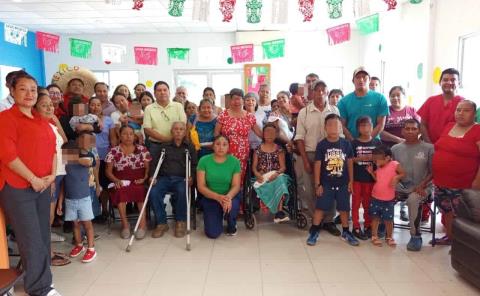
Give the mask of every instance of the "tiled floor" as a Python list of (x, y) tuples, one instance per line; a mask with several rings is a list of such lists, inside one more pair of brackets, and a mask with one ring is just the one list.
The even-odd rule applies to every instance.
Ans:
[[(407, 252), (405, 247), (409, 237), (408, 231), (396, 229), (394, 235), (399, 244), (396, 248), (372, 246), (370, 242), (361, 242), (360, 247), (350, 247), (338, 238), (323, 231), (316, 247), (305, 246), (306, 231), (298, 230), (293, 224), (275, 225), (264, 218), (262, 223), (252, 231), (244, 229), (243, 223), (239, 223), (239, 231), (236, 237), (223, 236), (216, 240), (206, 239), (201, 228), (193, 233), (191, 252), (185, 251), (185, 239), (174, 238), (171, 229), (167, 236), (156, 240), (149, 237), (141, 241), (135, 241), (130, 253), (124, 252), (128, 241), (118, 238), (118, 223), (109, 236), (104, 226), (97, 226), (95, 230), (102, 235), (96, 243), (98, 258), (90, 264), (82, 264), (78, 258), (68, 266), (53, 268), (55, 286), (64, 296), (123, 295), (178, 295), (183, 296), (196, 295), (200, 296), (273, 295), (277, 296), (290, 295), (368, 295), (404, 295), (467, 296), (480, 295), (480, 291), (459, 277), (450, 265), (449, 247), (439, 246), (433, 248), (427, 244), (430, 234), (424, 234), (424, 247), (420, 253)], [(54, 244), (54, 250), (68, 252), (71, 246), (67, 242)]]

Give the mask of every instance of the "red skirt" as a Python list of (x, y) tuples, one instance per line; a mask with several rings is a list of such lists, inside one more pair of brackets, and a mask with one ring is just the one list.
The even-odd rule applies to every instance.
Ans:
[(134, 181), (135, 180), (144, 178), (145, 174), (145, 169), (132, 169), (128, 168), (122, 171), (115, 171), (113, 172), (116, 177), (121, 180), (128, 180), (131, 182), (129, 186), (122, 187), (119, 189), (112, 189), (110, 196), (111, 198), (111, 202), (115, 205), (121, 202), (144, 202), (146, 193), (145, 184), (135, 184)]

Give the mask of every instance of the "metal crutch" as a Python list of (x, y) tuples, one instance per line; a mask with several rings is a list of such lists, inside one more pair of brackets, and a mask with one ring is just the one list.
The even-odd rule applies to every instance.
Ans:
[(190, 154), (188, 149), (185, 149), (186, 165), (186, 176), (185, 180), (186, 188), (186, 196), (187, 218), (187, 224), (186, 245), (186, 250), (189, 251), (191, 250), (191, 244), (190, 240), (191, 228), (190, 213), (191, 197), (191, 193), (189, 184), (189, 180), (191, 176)]
[(138, 229), (142, 217), (143, 217), (149, 197), (151, 190), (159, 172), (159, 170), (163, 162), (165, 155), (165, 149), (163, 149), (162, 148), (160, 157), (154, 173), (149, 186), (144, 203), (134, 229), (133, 233), (132, 233), (128, 244), (126, 248), (126, 252), (130, 252), (132, 244), (134, 239), (134, 235)]

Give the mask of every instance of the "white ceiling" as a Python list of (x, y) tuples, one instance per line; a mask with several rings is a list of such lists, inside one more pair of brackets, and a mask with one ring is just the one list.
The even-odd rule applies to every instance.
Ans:
[[(303, 15), (298, 11), (298, 0), (288, 0), (287, 12), (289, 21), (285, 24), (272, 24), (272, 0), (263, 0), (262, 21), (258, 24), (249, 24), (246, 20), (246, 13), (245, 0), (237, 0), (233, 21), (229, 23), (222, 22), (222, 16), (219, 9), (219, 0), (210, 0), (210, 12), (207, 22), (193, 21), (192, 18), (194, 0), (186, 0), (184, 6), (184, 12), (182, 17), (171, 17), (167, 11), (170, 0), (144, 0), (144, 6), (140, 11), (132, 10), (133, 0), (88, 0), (84, 1), (72, 0), (0, 0), (0, 21), (26, 27), (31, 30), (65, 34), (88, 34), (97, 33), (101, 34), (110, 33), (116, 34), (135, 33), (178, 32), (225, 32), (271, 30), (296, 30), (307, 31), (323, 29), (339, 24), (353, 21), (355, 17), (353, 4), (354, 0), (343, 0), (343, 17), (337, 20), (332, 20), (328, 18), (327, 6), (326, 1), (318, 0), (315, 3), (314, 17), (311, 22), (303, 23)], [(368, 3), (370, 12), (385, 11), (387, 7), (383, 0), (356, 0)], [(111, 1), (121, 2), (119, 5), (112, 5)], [(404, 2), (409, 0), (397, 1)]]

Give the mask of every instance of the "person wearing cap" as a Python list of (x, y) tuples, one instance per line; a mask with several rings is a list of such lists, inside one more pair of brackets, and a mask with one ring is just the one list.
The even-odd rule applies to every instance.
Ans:
[[(295, 171), (297, 179), (297, 185), (299, 196), (303, 207), (312, 217), (315, 209), (315, 190), (313, 180), (313, 164), (315, 160), (315, 153), (317, 144), (326, 137), (324, 125), (325, 119), (329, 114), (340, 114), (339, 110), (334, 106), (328, 104), (327, 99), (328, 90), (325, 81), (318, 80), (313, 84), (312, 103), (301, 109), (297, 119), (296, 134), (294, 138), (298, 152), (295, 163)], [(326, 213), (323, 220), (324, 228), (333, 235), (340, 236), (341, 234), (333, 222), (333, 218), (335, 214), (335, 209), (333, 206), (330, 212)], [(341, 130), (338, 133), (343, 134)]]
[(389, 110), (386, 98), (381, 93), (369, 90), (369, 85), (370, 75), (363, 67), (359, 67), (354, 71), (352, 80), (355, 87), (355, 91), (347, 95), (341, 100), (339, 101), (338, 106), (343, 125), (343, 131), (347, 139), (351, 141), (355, 138), (358, 138), (359, 134), (356, 125), (356, 120), (362, 116), (369, 116), (372, 121), (373, 127), (372, 137), (377, 138), (384, 129), (386, 117), (389, 115)]

